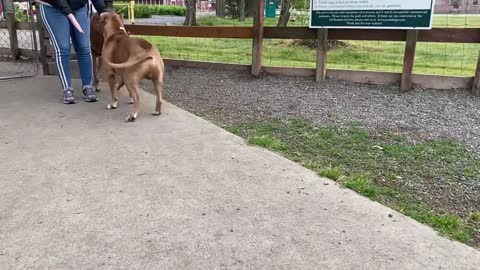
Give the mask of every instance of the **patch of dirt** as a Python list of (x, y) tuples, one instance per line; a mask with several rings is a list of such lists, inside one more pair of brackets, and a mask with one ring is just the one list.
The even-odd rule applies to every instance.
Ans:
[[(318, 45), (318, 40), (312, 39), (307, 39), (303, 40), (293, 39), (295, 40), (291, 40), (283, 41), (280, 43), (288, 46), (301, 47), (305, 47), (311, 49), (316, 49)], [(347, 48), (352, 48), (352, 45), (348, 43), (342, 41), (336, 40), (329, 40), (328, 43), (328, 50), (334, 49)]]

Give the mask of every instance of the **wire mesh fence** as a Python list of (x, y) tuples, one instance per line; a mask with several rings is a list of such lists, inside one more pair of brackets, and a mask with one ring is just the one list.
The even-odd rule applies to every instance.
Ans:
[(156, 45), (160, 50), (163, 57), (169, 59), (198, 61), (233, 64), (251, 64), (251, 51), (252, 41), (247, 39), (197, 38), (163, 37), (143, 37), (146, 39)]
[[(337, 69), (397, 72), (402, 72), (405, 42), (395, 41), (370, 41), (330, 40), (327, 61), (328, 68)], [(162, 53), (164, 58), (184, 60), (239, 64), (251, 64), (252, 41), (248, 39), (165, 37), (150, 37), (144, 37), (158, 46)], [(445, 75), (471, 77), (475, 72), (480, 44), (459, 43), (418, 42), (415, 61), (414, 73), (421, 74)], [(315, 40), (289, 40), (265, 39), (263, 49), (263, 66), (314, 68), (316, 64), (316, 45)], [(433, 22), (435, 28), (480, 28), (480, 10), (479, 1), (469, 0), (463, 0), (458, 7), (454, 7), (451, 1), (437, 0), (436, 12)], [(223, 18), (215, 17), (211, 10), (202, 14), (197, 12), (197, 21), (200, 26), (253, 26), (253, 18), (247, 18), (243, 21), (232, 18)], [(183, 24), (184, 16), (174, 15), (153, 15), (143, 21), (135, 18), (137, 24), (176, 25)], [(308, 27), (308, 9), (293, 9), (288, 26)], [(275, 26), (279, 16), (275, 18), (265, 18), (265, 26)], [(144, 5), (136, 3), (135, 7), (139, 10), (148, 6), (147, 10), (158, 9), (152, 5)], [(123, 14), (121, 10), (116, 11)]]
[(5, 79), (34, 76), (38, 74), (38, 36), (36, 33), (35, 25), (36, 17), (34, 9), (30, 2), (26, 1), (14, 2), (15, 14), (2, 14), (0, 21), (0, 79)]
[[(371, 41), (331, 40), (329, 44), (329, 49), (327, 61), (328, 68), (338, 69), (398, 72), (402, 72), (405, 43), (400, 41)], [(251, 40), (221, 39), (148, 37), (155, 41), (166, 58), (224, 63), (251, 64)], [(471, 77), (475, 72), (480, 44), (457, 43), (418, 42), (415, 61), (414, 73), (421, 74), (444, 75)], [(315, 40), (292, 40), (264, 39), (263, 66), (314, 68), (316, 59), (316, 45)], [(459, 7), (453, 5), (451, 0), (446, 1), (438, 0), (433, 21), (433, 28), (480, 28), (480, 1), (470, 0), (459, 1)], [(253, 18), (246, 18), (244, 22), (233, 18), (219, 18), (210, 13), (197, 16), (198, 25), (207, 26), (253, 26)], [(288, 26), (307, 27), (309, 10), (305, 9), (293, 9)], [(174, 16), (176, 21), (166, 22), (168, 16), (148, 18), (151, 24), (182, 24), (183, 16)], [(279, 16), (275, 18), (265, 18), (265, 26), (276, 26)]]
[[(328, 68), (341, 69), (401, 72), (402, 68), (405, 42), (375, 41), (356, 41), (341, 40), (329, 42), (329, 51), (327, 61)], [(478, 55), (480, 48), (480, 44), (456, 43), (418, 42), (415, 61), (414, 72), (418, 74), (446, 75), (455, 76), (473, 76), (476, 68)], [(433, 22), (433, 28), (480, 28), (480, 1), (474, 0), (437, 0)], [(314, 67), (315, 45), (312, 41), (301, 41), (281, 41), (280, 43), (267, 45), (265, 53), (265, 64), (274, 66), (305, 67)], [(293, 25), (308, 26), (308, 20), (300, 19), (293, 21)], [(305, 17), (308, 12), (297, 11), (298, 17)], [(280, 62), (277, 58), (279, 54), (285, 57)], [(285, 49), (285, 45), (291, 47)]]
[[(440, 75), (463, 76), (473, 76), (476, 68), (478, 56), (480, 49), (480, 44), (454, 43), (422, 42), (417, 44), (416, 62), (414, 68), (415, 73)], [(476, 0), (436, 0), (435, 15), (433, 19), (433, 27), (440, 28), (480, 28), (480, 1)]]

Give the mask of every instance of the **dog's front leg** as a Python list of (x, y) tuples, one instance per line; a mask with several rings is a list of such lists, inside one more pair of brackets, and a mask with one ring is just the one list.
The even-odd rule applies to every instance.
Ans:
[(155, 109), (152, 114), (155, 115), (161, 115), (162, 96), (163, 92), (163, 75), (161, 78), (153, 81), (156, 98), (156, 102)]
[(111, 103), (107, 105), (107, 109), (116, 109), (118, 106), (118, 93), (116, 85), (116, 79), (113, 70), (109, 69), (108, 74), (108, 81), (111, 92), (112, 103), (111, 101)]

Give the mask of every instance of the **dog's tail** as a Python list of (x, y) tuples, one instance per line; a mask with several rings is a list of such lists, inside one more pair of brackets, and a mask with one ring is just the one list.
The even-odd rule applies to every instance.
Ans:
[(109, 61), (106, 58), (104, 54), (102, 54), (102, 60), (103, 60), (105, 64), (114, 69), (119, 69), (128, 68), (138, 64), (144, 61), (149, 59), (153, 59), (151, 50), (147, 50), (145, 51), (139, 55), (122, 63), (113, 63)]

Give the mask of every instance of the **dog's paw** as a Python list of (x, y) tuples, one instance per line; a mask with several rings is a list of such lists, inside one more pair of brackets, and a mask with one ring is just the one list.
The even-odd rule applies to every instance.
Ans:
[(108, 104), (107, 107), (108, 110), (116, 109), (118, 107), (116, 105)]
[(161, 112), (159, 111), (154, 111), (153, 110), (152, 115), (156, 116), (160, 116), (161, 114)]
[(124, 120), (127, 122), (134, 122), (136, 119), (136, 117), (132, 115), (130, 115)]
[(96, 93), (97, 92), (100, 92), (101, 90), (101, 88), (95, 88)]
[(128, 104), (134, 104), (134, 99), (131, 97), (129, 97), (128, 100)]

